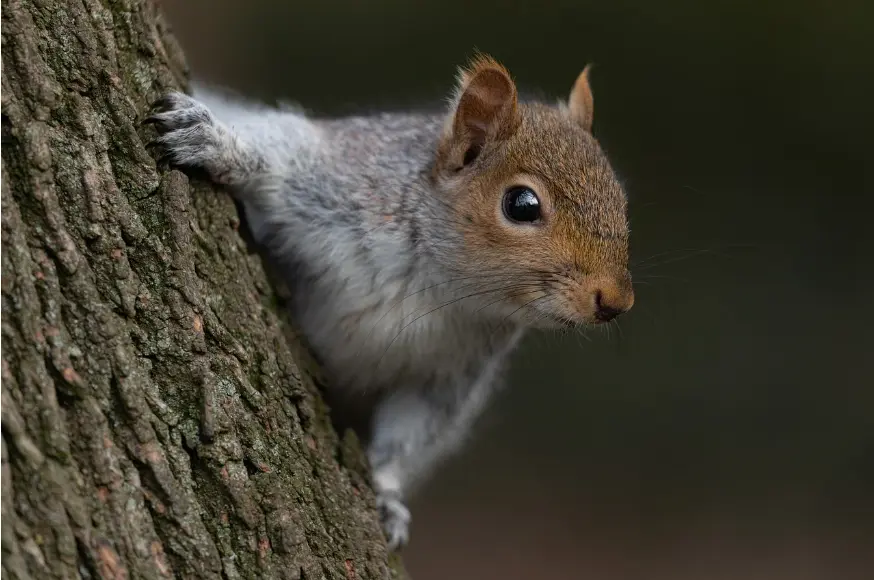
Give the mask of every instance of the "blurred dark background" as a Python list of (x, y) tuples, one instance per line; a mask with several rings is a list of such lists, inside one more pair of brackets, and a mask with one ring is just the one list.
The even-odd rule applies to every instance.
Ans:
[(449, 91), (455, 70), (478, 47), (507, 64), (522, 87), (563, 97), (585, 63), (594, 62), (595, 130), (629, 189), (637, 304), (616, 329), (577, 337), (533, 336), (514, 362), (511, 384), (484, 416), (469, 447), (447, 463), (414, 500), (413, 541), (405, 556), (415, 580), (570, 578), (601, 580), (843, 580), (874, 577), (874, 176), (874, 2), (748, 0), (674, 1), (405, 1), (164, 0), (195, 75), (261, 98), (287, 97), (323, 114), (432, 103)]

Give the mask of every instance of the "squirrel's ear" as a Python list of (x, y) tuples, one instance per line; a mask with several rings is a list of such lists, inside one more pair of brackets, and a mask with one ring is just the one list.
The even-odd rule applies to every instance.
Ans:
[(593, 97), (589, 81), (589, 73), (592, 65), (587, 65), (579, 75), (571, 91), (568, 103), (571, 118), (580, 124), (587, 131), (591, 131), (593, 119)]
[(518, 124), (517, 111), (517, 92), (516, 87), (507, 70), (490, 57), (482, 55), (475, 58), (468, 67), (460, 72), (454, 110), (448, 128), (449, 138), (456, 145), (465, 144), (465, 158), (475, 157), (481, 147), (491, 140), (508, 138), (515, 130)]

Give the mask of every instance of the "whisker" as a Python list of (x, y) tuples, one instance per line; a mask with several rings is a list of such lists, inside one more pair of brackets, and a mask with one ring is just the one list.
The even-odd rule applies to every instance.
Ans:
[[(427, 286), (404, 296), (391, 305), (373, 325), (370, 332), (372, 334), (376, 327), (396, 308), (408, 299), (419, 294), (444, 285), (467, 280), (482, 280), (488, 278), (493, 278), (492, 283), (500, 283), (505, 279), (510, 279), (507, 275), (503, 274), (479, 274), (455, 278)], [(457, 289), (459, 292), (477, 284), (474, 283), (463, 286)]]
[(535, 298), (523, 304), (516, 309), (505, 317), (502, 320), (496, 327), (490, 336), (492, 335), (503, 326), (506, 321), (515, 314), (524, 308), (545, 297), (547, 295), (543, 295)]
[(422, 314), (417, 316), (403, 326), (389, 343), (380, 358), (375, 368), (377, 368), (391, 347), (396, 341), (403, 331), (415, 322), (426, 316), (446, 307), (472, 297), (498, 291), (505, 291), (507, 287), (497, 289), (477, 292), (463, 296), (442, 304)]
[[(722, 251), (743, 248), (755, 248), (756, 244), (735, 243), (737, 244), (728, 244), (711, 248), (689, 248), (670, 250), (658, 253), (635, 263), (631, 268), (634, 270), (641, 269), (647, 269), (658, 266), (664, 265), (698, 256), (711, 254), (716, 255), (722, 255)], [(681, 252), (687, 252), (687, 254), (664, 260), (654, 264), (646, 264), (655, 258), (672, 254), (680, 253)]]

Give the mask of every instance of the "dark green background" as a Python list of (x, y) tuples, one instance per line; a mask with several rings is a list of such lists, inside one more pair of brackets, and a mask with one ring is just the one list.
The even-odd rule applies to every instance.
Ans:
[(522, 88), (563, 97), (585, 62), (594, 62), (595, 129), (629, 190), (637, 303), (610, 335), (593, 330), (585, 337), (534, 336), (514, 362), (512, 386), (495, 401), (466, 451), (448, 463), (414, 501), (414, 531), (407, 558), (416, 580), (574, 578), (599, 580), (862, 579), (874, 571), (874, 391), (874, 202), (874, 146), (874, 2), (783, 1), (635, 2), (287, 1), (176, 0), (164, 3), (196, 75), (260, 97), (287, 97), (320, 112), (335, 113), (436, 102), (450, 89), (455, 67), (479, 47), (508, 65)]

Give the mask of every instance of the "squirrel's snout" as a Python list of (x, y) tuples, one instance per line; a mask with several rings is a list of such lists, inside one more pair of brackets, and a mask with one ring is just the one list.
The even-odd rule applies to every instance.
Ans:
[(599, 322), (609, 322), (619, 315), (630, 309), (633, 299), (620, 303), (612, 303), (605, 300), (603, 292), (597, 290), (595, 297), (595, 305), (594, 318)]
[(594, 303), (592, 317), (596, 323), (605, 323), (630, 310), (634, 303), (634, 295), (630, 279), (626, 277), (618, 280), (600, 280), (592, 285), (593, 299)]

